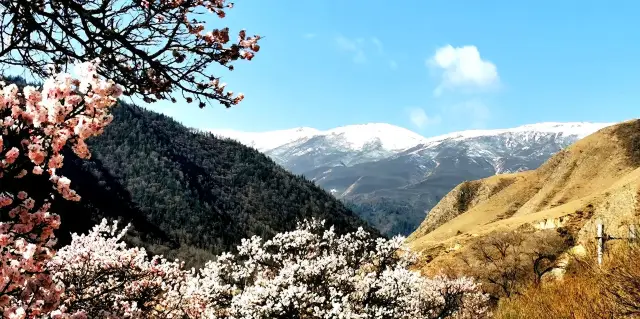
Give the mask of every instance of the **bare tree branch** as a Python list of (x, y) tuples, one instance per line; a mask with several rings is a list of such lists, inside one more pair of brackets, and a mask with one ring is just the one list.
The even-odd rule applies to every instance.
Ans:
[(232, 62), (242, 59), (251, 60), (260, 48), (257, 43), (261, 36), (248, 37), (244, 30), (239, 31), (237, 42), (231, 42), (228, 28), (214, 29), (206, 33), (204, 22), (195, 18), (207, 13), (223, 18), (227, 9), (234, 5), (223, 0), (36, 0), (28, 1), (0, 0), (0, 35), (2, 39), (0, 50), (0, 65), (22, 66), (38, 77), (47, 77), (51, 72), (48, 66), (55, 65), (65, 69), (77, 61), (101, 60), (100, 75), (112, 79), (125, 88), (125, 95), (138, 96), (148, 103), (160, 100), (175, 100), (176, 93), (188, 102), (197, 101), (202, 108), (214, 100), (228, 107), (241, 102), (243, 94), (234, 95), (231, 91), (225, 92), (225, 86), (210, 68), (217, 65), (229, 70), (233, 70)]

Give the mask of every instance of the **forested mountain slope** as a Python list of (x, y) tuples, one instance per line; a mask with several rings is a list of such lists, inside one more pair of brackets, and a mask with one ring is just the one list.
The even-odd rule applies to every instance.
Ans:
[(217, 253), (235, 248), (241, 239), (255, 235), (268, 237), (278, 232), (294, 229), (297, 221), (312, 217), (323, 219), (338, 230), (353, 230), (360, 226), (372, 230), (334, 197), (305, 179), (287, 172), (262, 153), (231, 140), (219, 139), (208, 133), (194, 132), (168, 117), (132, 105), (122, 104), (113, 111), (115, 118), (102, 135), (88, 141), (93, 155), (91, 160), (81, 161), (68, 152), (63, 174), (71, 178), (73, 186), (84, 199), (79, 203), (56, 202), (53, 209), (61, 213), (63, 229), (60, 233), (63, 242), (69, 238), (64, 235), (70, 231), (84, 231), (102, 216), (109, 216), (132, 222), (137, 233), (133, 241), (154, 251), (200, 263)]
[(326, 131), (303, 127), (287, 130), (264, 132), (243, 132), (224, 130), (211, 130), (217, 134), (229, 137), (259, 149), (291, 172), (300, 173), (345, 202), (361, 217), (385, 234), (390, 235), (400, 234), (407, 235), (416, 230), (430, 209), (457, 185), (466, 180), (474, 180), (500, 174), (536, 169), (553, 155), (582, 138), (612, 123), (571, 122), (567, 123), (547, 122), (502, 129), (463, 131), (427, 138), (403, 128), (383, 123), (372, 123), (361, 125), (350, 125)]

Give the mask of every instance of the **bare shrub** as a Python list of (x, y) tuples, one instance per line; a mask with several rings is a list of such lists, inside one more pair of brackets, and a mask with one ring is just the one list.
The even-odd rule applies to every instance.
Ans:
[(636, 244), (628, 245), (624, 244), (614, 248), (607, 258), (603, 268), (600, 273), (603, 291), (618, 305), (618, 314), (627, 316), (640, 317), (640, 260), (637, 259), (640, 254), (640, 247)]
[(589, 319), (616, 318), (611, 304), (608, 299), (604, 298), (598, 288), (599, 284), (596, 278), (584, 275), (575, 277), (569, 277), (562, 281), (555, 281), (545, 285), (532, 285), (518, 296), (501, 300), (497, 309), (494, 314), (494, 318), (503, 319), (517, 319), (521, 318), (534, 319), (542, 319), (573, 318)]
[(640, 318), (640, 263), (635, 258), (640, 252), (640, 247), (619, 242), (610, 242), (608, 246), (608, 253), (604, 255), (603, 266), (597, 265), (594, 247), (588, 246), (588, 255), (583, 258), (576, 258), (568, 270), (564, 280), (550, 282), (544, 285), (538, 285), (530, 284), (521, 294), (500, 300), (498, 307), (494, 313), (495, 318), (507, 318), (511, 319), (520, 318), (582, 318), (586, 319), (607, 318)]
[(545, 231), (511, 232), (495, 232), (479, 240), (471, 246), (467, 253), (460, 256), (467, 268), (462, 271), (479, 279), (483, 284), (483, 289), (496, 301), (501, 298), (514, 296), (518, 294), (529, 285), (540, 283), (542, 276), (552, 270), (557, 257), (568, 248), (573, 241), (567, 234), (552, 230)]
[(456, 209), (461, 213), (467, 211), (473, 199), (476, 195), (481, 185), (480, 181), (465, 181), (461, 186), (457, 198), (456, 205)]

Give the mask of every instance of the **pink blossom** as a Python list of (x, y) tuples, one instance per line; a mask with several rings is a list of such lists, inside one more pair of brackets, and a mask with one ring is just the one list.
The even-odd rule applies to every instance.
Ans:
[[(71, 182), (67, 177), (55, 175), (56, 169), (63, 166), (62, 148), (69, 146), (85, 159), (89, 153), (85, 142), (86, 138), (100, 134), (112, 119), (110, 112), (122, 90), (111, 81), (106, 81), (97, 76), (95, 62), (80, 64), (81, 74), (77, 80), (65, 73), (57, 74), (46, 80), (41, 91), (27, 85), (20, 93), (16, 85), (0, 85), (0, 129), (3, 133), (0, 139), (0, 179), (25, 177), (28, 173), (39, 175), (48, 174), (56, 192), (69, 200), (79, 200), (77, 193), (71, 189)], [(33, 318), (37, 317), (86, 318), (86, 314), (81, 311), (70, 314), (63, 311), (52, 313), (58, 307), (64, 287), (60, 282), (56, 282), (46, 267), (56, 251), (53, 248), (56, 242), (53, 231), (60, 226), (60, 217), (49, 212), (50, 202), (36, 202), (25, 191), (0, 191), (0, 208), (8, 219), (0, 223), (0, 269), (0, 306), (4, 318)], [(5, 152), (8, 141), (19, 140), (19, 145), (13, 145)], [(75, 129), (82, 119), (83, 129)], [(48, 165), (46, 173), (42, 165)]]
[(10, 196), (6, 194), (0, 194), (0, 207), (2, 207), (10, 205), (13, 203), (13, 198)]
[(18, 157), (20, 153), (18, 149), (19, 148), (13, 147), (8, 151), (6, 152), (5, 156), (5, 160), (7, 164), (12, 164)]
[(36, 175), (41, 175), (43, 172), (43, 168), (41, 166), (35, 165), (37, 166), (34, 166), (32, 173)]
[(38, 144), (30, 144), (28, 148), (28, 156), (29, 158), (34, 164), (39, 165), (44, 162), (46, 155), (44, 151), (43, 150), (42, 145)]
[(50, 157), (48, 165), (51, 168), (61, 168), (62, 166), (64, 156), (63, 155), (58, 153)]

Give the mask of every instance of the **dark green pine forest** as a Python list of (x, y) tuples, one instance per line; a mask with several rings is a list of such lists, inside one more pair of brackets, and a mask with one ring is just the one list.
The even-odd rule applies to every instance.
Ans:
[(71, 151), (65, 152), (65, 165), (60, 173), (72, 179), (72, 186), (82, 197), (81, 202), (55, 201), (51, 210), (61, 215), (62, 225), (58, 233), (62, 245), (70, 240), (69, 232), (84, 232), (103, 217), (120, 220), (124, 224), (131, 222), (134, 228), (128, 239), (129, 243), (147, 248), (150, 252), (184, 260), (190, 265), (201, 264), (221, 252), (234, 250), (243, 238), (255, 235), (267, 238), (279, 232), (293, 229), (298, 221), (312, 217), (326, 220), (327, 224), (335, 226), (337, 231), (352, 231), (361, 226), (377, 235), (377, 231), (370, 227), (331, 195), (304, 178), (287, 172), (262, 153), (231, 140), (219, 139), (208, 133), (194, 131), (166, 116), (121, 102), (114, 110), (114, 120), (102, 135), (90, 139), (91, 160), (79, 160)]
[(374, 200), (362, 200), (358, 201), (350, 200), (345, 201), (345, 205), (358, 216), (373, 226), (383, 234), (390, 237), (399, 234), (407, 235), (412, 233), (415, 229), (426, 216), (425, 212), (409, 202), (404, 202), (383, 198), (379, 198)]

